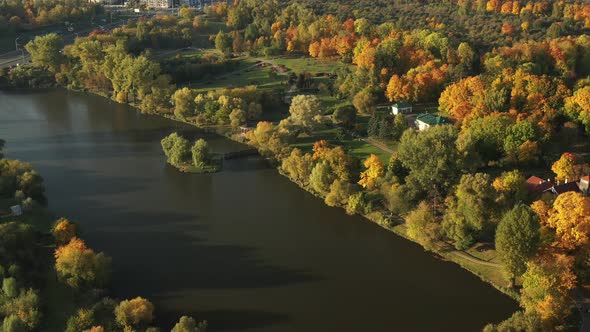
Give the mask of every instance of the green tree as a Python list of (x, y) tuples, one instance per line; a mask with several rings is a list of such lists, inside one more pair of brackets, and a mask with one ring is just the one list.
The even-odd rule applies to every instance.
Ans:
[(483, 332), (498, 332), (521, 331), (542, 331), (543, 329), (542, 323), (540, 317), (535, 313), (526, 313), (522, 311), (516, 311), (511, 317), (504, 321), (496, 325), (494, 324), (489, 324), (484, 327)]
[(34, 64), (48, 68), (53, 72), (57, 71), (62, 60), (62, 56), (60, 52), (63, 46), (63, 41), (61, 37), (55, 33), (51, 33), (43, 36), (38, 36), (33, 40), (29, 42), (25, 45), (25, 48), (29, 53)]
[(177, 118), (185, 120), (189, 116), (194, 115), (195, 111), (195, 106), (194, 102), (195, 98), (194, 92), (190, 88), (184, 87), (184, 88), (176, 90), (172, 96), (172, 102), (174, 106), (174, 113)]
[(176, 323), (171, 332), (207, 332), (207, 325), (208, 325), (206, 321), (204, 321), (197, 323), (195, 319), (191, 317), (186, 316), (182, 316), (177, 324)]
[(354, 189), (353, 185), (347, 182), (337, 179), (330, 185), (329, 193), (325, 196), (325, 203), (329, 206), (345, 206), (348, 202), (349, 197), (354, 193)]
[(404, 167), (408, 169), (412, 178), (423, 188), (428, 188), (437, 192), (444, 193), (456, 182), (461, 170), (461, 159), (455, 146), (455, 142), (457, 138), (457, 131), (454, 127), (447, 125), (439, 125), (431, 128), (425, 131), (417, 132), (408, 129), (402, 136), (398, 148), (398, 155)]
[(234, 127), (238, 127), (242, 125), (246, 122), (247, 117), (247, 113), (244, 111), (240, 109), (234, 109), (229, 115), (230, 122), (233, 128)]
[(366, 88), (357, 93), (354, 97), (352, 102), (357, 111), (362, 114), (373, 114), (375, 111), (375, 98), (373, 94), (370, 89)]
[[(26, 325), (26, 330), (36, 330), (40, 322), (41, 315), (40, 304), (40, 298), (37, 292), (31, 289), (20, 291), (22, 292), (17, 297), (5, 300), (0, 307), (0, 315), (7, 317), (14, 315), (15, 316)], [(12, 318), (10, 324), (18, 325)]]
[(179, 10), (178, 15), (183, 18), (189, 20), (193, 20), (196, 14), (195, 10), (194, 8), (186, 7), (181, 7)]
[(232, 52), (232, 47), (233, 47), (232, 43), (233, 41), (230, 35), (223, 32), (224, 31), (219, 31), (215, 39), (215, 48), (225, 54), (228, 54)]
[(5, 296), (9, 298), (14, 298), (18, 296), (19, 289), (18, 288), (16, 280), (13, 276), (9, 278), (4, 278), (3, 281), (2, 286), (2, 290)]
[(55, 268), (59, 279), (71, 287), (77, 289), (86, 289), (105, 286), (110, 277), (111, 269), (111, 258), (102, 253), (97, 253), (87, 247), (83, 241), (77, 238), (73, 238), (68, 244), (60, 247), (55, 252)]
[(198, 139), (194, 144), (191, 149), (192, 156), (192, 160), (195, 167), (202, 168), (209, 164), (211, 159), (208, 143), (203, 139)]
[(348, 199), (348, 202), (345, 208), (347, 214), (351, 215), (360, 214), (364, 213), (369, 212), (369, 207), (367, 203), (365, 194), (362, 192), (357, 192), (350, 195)]
[(505, 135), (503, 147), (505, 152), (511, 161), (515, 161), (519, 160), (518, 152), (518, 148), (524, 143), (528, 141), (533, 141), (537, 140), (537, 130), (536, 126), (532, 123), (528, 121), (520, 121), (508, 128)]
[(491, 180), (489, 174), (477, 173), (473, 175), (469, 174), (463, 175), (457, 188), (454, 196), (447, 198), (447, 211), (443, 220), (443, 229), (448, 238), (453, 239), (456, 249), (465, 249), (472, 245), (474, 241), (492, 233), (495, 222), (495, 192), (491, 185)]
[(394, 139), (399, 139), (403, 134), (409, 127), (407, 121), (405, 117), (406, 116), (401, 113), (399, 113), (395, 116), (393, 124), (393, 133), (392, 135)]
[(3, 321), (2, 327), (2, 331), (5, 332), (27, 332), (28, 330), (27, 326), (25, 324), (17, 315), (13, 314), (13, 315), (6, 316)]
[(316, 96), (310, 95), (298, 95), (293, 98), (289, 109), (290, 117), (289, 117), (293, 124), (301, 127), (306, 130), (312, 130), (316, 124), (320, 122), (321, 113), (321, 105), (319, 100)]
[(351, 106), (340, 106), (336, 109), (332, 115), (332, 119), (335, 124), (341, 125), (347, 128), (349, 128), (353, 126), (356, 120), (356, 113), (355, 109)]
[(503, 148), (503, 143), (507, 134), (507, 130), (512, 125), (512, 121), (507, 115), (490, 115), (484, 117), (473, 119), (464, 127), (459, 136), (457, 144), (459, 149), (467, 158), (472, 166), (476, 167), (485, 166), (489, 161), (497, 160), (502, 156)]
[(90, 309), (85, 309), (80, 309), (73, 315), (68, 319), (66, 326), (66, 332), (74, 332), (85, 331), (93, 327), (95, 322), (94, 319), (94, 310)]
[(427, 202), (423, 201), (419, 206), (405, 217), (405, 222), (407, 226), (407, 235), (412, 239), (418, 242), (428, 250), (432, 250), (441, 238), (440, 224), (435, 218), (433, 209)]
[(296, 148), (291, 151), (290, 155), (282, 160), (281, 171), (285, 173), (290, 179), (301, 186), (306, 186), (309, 184), (309, 180), (310, 176), (313, 166), (312, 156), (309, 154), (304, 154), (300, 149)]
[(523, 204), (518, 204), (504, 215), (497, 228), (495, 238), (496, 249), (498, 254), (504, 265), (506, 272), (512, 277), (517, 277), (523, 274), (526, 270), (526, 262), (536, 253), (539, 243), (540, 234), (539, 229), (540, 227), (538, 218), (534, 212), (527, 206)]
[(161, 144), (165, 154), (168, 158), (168, 162), (174, 166), (178, 166), (187, 161), (191, 154), (189, 147), (189, 142), (184, 138), (180, 136), (176, 133), (173, 133), (161, 140)]
[(462, 64), (467, 71), (468, 73), (472, 71), (477, 54), (476, 53), (467, 42), (463, 42), (459, 44), (457, 51), (457, 55), (459, 56), (461, 64)]
[(321, 161), (315, 165), (311, 172), (310, 177), (310, 184), (312, 188), (323, 196), (327, 194), (330, 190), (330, 186), (334, 180), (335, 176), (332, 169), (327, 161)]

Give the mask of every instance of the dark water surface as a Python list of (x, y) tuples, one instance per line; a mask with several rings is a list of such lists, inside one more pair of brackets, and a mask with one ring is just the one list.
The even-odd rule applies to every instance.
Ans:
[(342, 210), (325, 206), (322, 201), (301, 190), (256, 157), (227, 162), (222, 172), (210, 175), (183, 174), (166, 165), (159, 142), (162, 137), (175, 130), (184, 130), (187, 134), (208, 139), (215, 152), (239, 150), (241, 145), (165, 119), (138, 115), (128, 108), (99, 97), (58, 91), (18, 94), (0, 93), (0, 138), (7, 140), (7, 156), (31, 162), (45, 179), (51, 209), (58, 215), (70, 218), (81, 223), (87, 243), (93, 248), (107, 252), (114, 260), (113, 294), (121, 298), (141, 295), (155, 302), (158, 322), (167, 330), (180, 315), (186, 314), (209, 321), (211, 330), (234, 331), (477, 331), (488, 322), (505, 319), (517, 308), (514, 301), (453, 264), (437, 260), (417, 246), (358, 217), (347, 216)]

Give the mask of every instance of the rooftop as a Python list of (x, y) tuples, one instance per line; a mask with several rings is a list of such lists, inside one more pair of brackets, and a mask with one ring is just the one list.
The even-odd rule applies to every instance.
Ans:
[(554, 192), (559, 195), (560, 194), (567, 192), (574, 191), (580, 191), (580, 190), (577, 183), (575, 182), (570, 182), (554, 186), (553, 189)]
[(536, 176), (532, 176), (526, 180), (526, 185), (529, 192), (541, 192), (546, 190), (552, 187), (553, 185), (552, 181), (547, 181), (540, 178)]
[(422, 113), (424, 114), (421, 114), (416, 117), (416, 121), (420, 121), (429, 125), (437, 125), (450, 123), (450, 120), (444, 117), (438, 116), (432, 114), (426, 113)]
[(399, 103), (396, 103), (392, 105), (392, 107), (401, 108), (405, 108), (412, 107), (412, 105), (408, 103), (404, 103), (403, 102)]

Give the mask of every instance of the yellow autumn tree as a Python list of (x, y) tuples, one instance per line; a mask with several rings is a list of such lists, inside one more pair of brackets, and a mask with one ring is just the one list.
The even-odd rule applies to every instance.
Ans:
[(590, 230), (590, 199), (577, 192), (567, 192), (558, 196), (553, 205), (553, 209), (549, 213), (549, 217), (547, 221), (548, 226), (555, 229), (556, 235), (559, 242), (558, 245), (567, 249), (575, 249), (588, 243)]
[(67, 243), (76, 236), (76, 226), (67, 219), (65, 218), (61, 218), (56, 221), (52, 234), (57, 243), (61, 245)]
[(375, 154), (371, 154), (364, 162), (364, 167), (365, 165), (366, 170), (360, 174), (360, 179), (358, 183), (365, 188), (369, 188), (369, 189), (374, 187), (377, 179), (382, 176), (384, 172), (384, 168), (383, 164), (379, 158)]
[(60, 247), (55, 252), (55, 268), (59, 279), (68, 285), (76, 289), (100, 287), (106, 284), (110, 276), (111, 258), (102, 253), (96, 253), (87, 247), (83, 240), (73, 237), (68, 244)]
[(140, 297), (134, 298), (135, 299), (121, 301), (114, 311), (117, 323), (124, 327), (132, 327), (137, 328), (146, 326), (153, 320), (154, 306), (150, 301)]
[(558, 160), (553, 164), (551, 169), (556, 175), (556, 179), (561, 181), (565, 180), (574, 181), (587, 172), (589, 168), (587, 164), (580, 163), (578, 157), (572, 153), (567, 152), (563, 153), (559, 160)]
[(539, 218), (541, 225), (546, 226), (547, 226), (547, 222), (549, 217), (549, 213), (551, 209), (551, 208), (545, 201), (541, 200), (536, 200), (538, 201), (533, 202), (531, 206), (531, 209), (536, 213)]
[(523, 276), (523, 288), (521, 294), (521, 304), (527, 312), (538, 313), (542, 320), (549, 323), (557, 323), (563, 320), (569, 314), (571, 306), (571, 302), (569, 294), (576, 284), (576, 277), (573, 271), (573, 265), (574, 261), (573, 257), (568, 256), (561, 254), (546, 254), (532, 261), (527, 264), (527, 270)]

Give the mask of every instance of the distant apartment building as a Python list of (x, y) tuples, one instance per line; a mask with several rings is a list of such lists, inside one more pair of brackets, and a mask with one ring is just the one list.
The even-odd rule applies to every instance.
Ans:
[(201, 8), (203, 3), (203, 0), (180, 0), (180, 5), (186, 5), (190, 7), (197, 7)]
[(99, 3), (105, 5), (114, 5), (119, 4), (119, 0), (89, 0), (89, 2), (95, 3)]
[(141, 0), (140, 2), (141, 4), (145, 4), (147, 8), (171, 8), (173, 5), (173, 0)]

